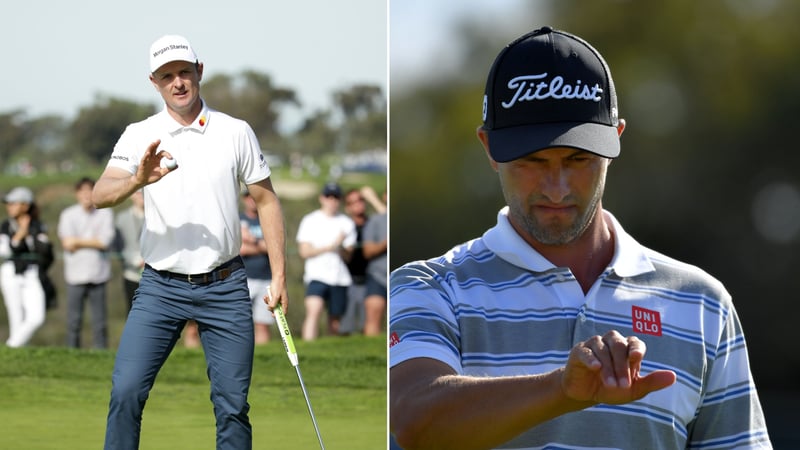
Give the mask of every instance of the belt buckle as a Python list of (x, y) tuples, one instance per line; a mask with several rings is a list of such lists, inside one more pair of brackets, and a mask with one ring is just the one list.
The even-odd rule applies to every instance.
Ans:
[(191, 284), (204, 284), (207, 282), (208, 278), (208, 274), (203, 274), (195, 275), (187, 274), (187, 282)]

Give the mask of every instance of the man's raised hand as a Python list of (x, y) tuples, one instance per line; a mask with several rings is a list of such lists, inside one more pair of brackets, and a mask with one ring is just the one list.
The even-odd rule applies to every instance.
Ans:
[(602, 336), (594, 336), (574, 346), (571, 350), (567, 364), (562, 374), (561, 385), (565, 395), (574, 400), (613, 404), (622, 404), (640, 399), (651, 392), (665, 388), (673, 384), (676, 379), (675, 373), (667, 370), (654, 371), (644, 377), (640, 376), (641, 363), (646, 351), (646, 344), (635, 336), (624, 337), (618, 332), (613, 330)]

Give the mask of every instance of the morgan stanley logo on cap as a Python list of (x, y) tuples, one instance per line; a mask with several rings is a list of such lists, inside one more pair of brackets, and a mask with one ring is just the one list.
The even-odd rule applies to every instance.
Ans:
[(185, 61), (195, 63), (199, 60), (187, 39), (181, 36), (173, 35), (167, 35), (160, 38), (151, 45), (150, 52), (150, 69), (151, 73), (167, 63), (175, 61)]
[(518, 38), (503, 49), (496, 58), (488, 76), (483, 103), (484, 128), (488, 131), (490, 154), (495, 161), (508, 162), (540, 150), (553, 147), (571, 147), (591, 152), (607, 158), (616, 158), (620, 151), (619, 135), (616, 127), (619, 123), (616, 94), (608, 66), (600, 54), (584, 40), (568, 33), (543, 27)]

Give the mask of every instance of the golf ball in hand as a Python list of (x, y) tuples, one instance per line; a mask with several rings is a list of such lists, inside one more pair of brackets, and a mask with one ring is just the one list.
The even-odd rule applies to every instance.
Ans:
[(168, 168), (169, 169), (173, 169), (177, 167), (177, 162), (175, 159), (171, 159), (165, 158), (164, 160), (163, 158), (164, 167)]

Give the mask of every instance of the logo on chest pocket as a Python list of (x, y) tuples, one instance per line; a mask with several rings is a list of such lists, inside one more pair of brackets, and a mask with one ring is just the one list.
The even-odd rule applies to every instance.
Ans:
[(661, 318), (659, 312), (635, 306), (632, 306), (632, 328), (636, 333), (647, 334), (657, 336), (662, 336)]

